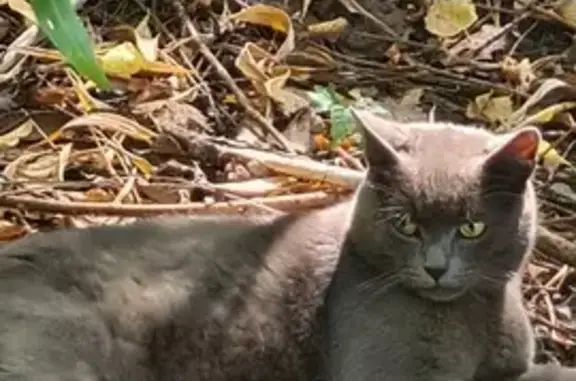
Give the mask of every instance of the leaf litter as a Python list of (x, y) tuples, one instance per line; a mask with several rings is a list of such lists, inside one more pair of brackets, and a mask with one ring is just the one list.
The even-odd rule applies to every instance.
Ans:
[(272, 1), (257, 3), (201, 1), (184, 4), (177, 0), (150, 8), (148, 2), (82, 1), (81, 19), (88, 27), (95, 55), (105, 72), (111, 87), (103, 90), (64, 63), (60, 54), (50, 44), (42, 44), (30, 6), (22, 0), (0, 1), (0, 18), (4, 29), (0, 41), (6, 48), (0, 54), (0, 82), (3, 86), (0, 112), (5, 122), (0, 128), (0, 242), (6, 242), (38, 231), (68, 226), (84, 227), (97, 224), (131, 223), (134, 219), (160, 214), (269, 213), (322, 207), (350, 196), (363, 177), (362, 141), (350, 116), (350, 107), (361, 107), (390, 118), (402, 120), (447, 120), (479, 124), (500, 133), (528, 125), (539, 126), (546, 140), (539, 149), (540, 165), (536, 180), (542, 215), (535, 255), (529, 265), (524, 282), (525, 300), (538, 337), (540, 358), (576, 365), (576, 170), (575, 135), (576, 81), (571, 34), (576, 28), (574, 1), (551, 2), (543, 0), (485, 3), (466, 0), (435, 0), (404, 7), (398, 2), (340, 1), (346, 10), (332, 10), (325, 1), (283, 6)]

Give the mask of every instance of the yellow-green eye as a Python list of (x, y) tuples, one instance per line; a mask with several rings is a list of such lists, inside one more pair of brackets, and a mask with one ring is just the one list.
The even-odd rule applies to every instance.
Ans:
[(478, 221), (469, 221), (459, 226), (459, 232), (462, 237), (470, 239), (476, 238), (483, 234), (486, 229), (485, 223)]
[(398, 231), (403, 234), (409, 236), (413, 236), (417, 234), (419, 228), (417, 224), (412, 221), (410, 214), (406, 213), (400, 216), (395, 222), (395, 226)]

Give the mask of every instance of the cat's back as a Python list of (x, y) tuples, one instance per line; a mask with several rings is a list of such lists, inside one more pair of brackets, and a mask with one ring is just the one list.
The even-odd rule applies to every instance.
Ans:
[[(315, 256), (332, 244), (335, 261), (338, 234), (329, 226), (338, 220), (323, 217), (321, 211), (318, 215), (246, 218), (218, 217), (153, 219), (126, 226), (101, 227), (65, 230), (35, 234), (25, 239), (0, 247), (0, 327), (0, 369), (6, 369), (9, 375), (52, 374), (71, 374), (70, 380), (131, 380), (162, 379), (162, 373), (173, 371), (195, 377), (201, 373), (213, 380), (217, 368), (224, 381), (237, 370), (236, 376), (242, 373), (233, 354), (247, 345), (256, 346), (256, 351), (265, 351), (288, 329), (301, 329), (278, 320), (281, 313), (278, 303), (286, 303), (287, 308), (302, 308), (293, 304), (302, 302), (312, 315), (316, 306), (304, 304), (318, 302), (318, 284), (323, 272), (330, 273), (333, 261), (327, 259), (326, 266), (318, 266), (323, 260)], [(178, 356), (191, 356), (193, 369), (174, 369)], [(163, 367), (159, 371), (150, 370), (152, 346)], [(223, 341), (227, 341), (229, 351), (213, 352)], [(228, 333), (218, 329), (225, 322), (229, 328)]]

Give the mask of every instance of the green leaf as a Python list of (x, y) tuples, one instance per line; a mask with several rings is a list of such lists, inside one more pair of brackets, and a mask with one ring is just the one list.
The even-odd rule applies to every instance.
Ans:
[(332, 144), (337, 145), (347, 136), (348, 136), (355, 126), (351, 113), (350, 109), (348, 107), (336, 104), (331, 107), (330, 112), (330, 119), (331, 123), (330, 134), (332, 140)]
[(320, 113), (326, 112), (330, 111), (331, 107), (340, 103), (337, 95), (334, 90), (328, 87), (319, 86), (315, 86), (313, 91), (306, 92), (310, 99), (315, 110)]
[(36, 16), (40, 28), (53, 44), (67, 60), (79, 73), (95, 82), (101, 88), (106, 89), (110, 88), (110, 84), (104, 72), (97, 62), (95, 57), (91, 40), (86, 29), (77, 15), (70, 0), (28, 0)]

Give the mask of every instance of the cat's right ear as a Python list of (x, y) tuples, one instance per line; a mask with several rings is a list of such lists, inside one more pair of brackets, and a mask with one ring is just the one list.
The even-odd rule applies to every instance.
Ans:
[[(364, 147), (364, 152), (369, 168), (375, 168), (382, 169), (389, 168), (399, 163), (399, 157), (397, 152), (387, 140), (385, 137), (391, 133), (398, 134), (397, 126), (394, 122), (378, 116), (371, 112), (366, 110), (351, 108), (351, 113), (363, 135)], [(386, 130), (390, 130), (390, 133), (386, 133)]]

